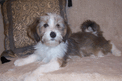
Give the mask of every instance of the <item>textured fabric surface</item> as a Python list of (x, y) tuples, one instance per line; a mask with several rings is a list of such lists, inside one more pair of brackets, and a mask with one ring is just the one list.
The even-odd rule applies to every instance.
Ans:
[(25, 50), (25, 48), (26, 46), (28, 50), (29, 49), (28, 47), (33, 45), (35, 44), (33, 40), (30, 39), (27, 35), (27, 29), (28, 25), (30, 25), (36, 17), (42, 16), (46, 14), (47, 13), (55, 13), (60, 14), (64, 17), (65, 16), (66, 18), (65, 7), (65, 0), (61, 1), (62, 0), (9, 0), (5, 2), (2, 8), (3, 8), (4, 21), (5, 25), (5, 36), (6, 34), (5, 42), (5, 46), (6, 50), (11, 50), (15, 52), (15, 53), (19, 53), (23, 52), (21, 53), (25, 54), (29, 52)]
[[(46, 75), (40, 76), (39, 81), (122, 81), (122, 58), (121, 60), (122, 56), (121, 57), (117, 57), (110, 55), (109, 56), (101, 57), (93, 57), (95, 58), (87, 57), (82, 58), (78, 57), (72, 57), (72, 59), (68, 60), (68, 63), (66, 67), (61, 68), (57, 71), (49, 73), (44, 74)], [(13, 60), (10, 63), (0, 64), (0, 81), (23, 81), (23, 80), (27, 75), (33, 71), (42, 64), (39, 62), (37, 62), (23, 66), (17, 67), (13, 66), (15, 65), (13, 64), (16, 58), (15, 58), (10, 60)]]

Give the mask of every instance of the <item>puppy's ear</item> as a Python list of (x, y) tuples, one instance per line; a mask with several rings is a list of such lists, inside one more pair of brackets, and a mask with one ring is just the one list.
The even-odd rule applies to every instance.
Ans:
[(65, 24), (65, 28), (66, 26), (65, 32), (65, 36), (64, 34), (63, 40), (64, 42), (71, 36), (72, 32), (68, 24), (67, 23), (66, 21)]
[(27, 31), (27, 35), (32, 39), (37, 42), (41, 41), (40, 40), (40, 37), (38, 33), (39, 29), (38, 25), (40, 22), (40, 18), (39, 17), (35, 19), (33, 23), (28, 26)]

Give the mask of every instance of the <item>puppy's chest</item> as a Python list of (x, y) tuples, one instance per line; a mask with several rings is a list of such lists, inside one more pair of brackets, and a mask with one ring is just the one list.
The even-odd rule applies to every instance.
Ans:
[(64, 56), (67, 51), (67, 44), (63, 43), (59, 44), (58, 46), (54, 47), (49, 47), (42, 44), (37, 44), (39, 45), (35, 46), (36, 50), (35, 53), (38, 54), (43, 62), (48, 62), (52, 59), (61, 58)]

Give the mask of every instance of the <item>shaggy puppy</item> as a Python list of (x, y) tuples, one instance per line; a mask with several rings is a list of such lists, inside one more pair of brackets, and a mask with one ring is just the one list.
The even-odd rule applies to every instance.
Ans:
[(66, 61), (62, 59), (65, 58), (66, 52), (67, 54), (68, 44), (68, 40), (66, 40), (70, 37), (71, 33), (70, 29), (66, 23), (64, 21), (62, 17), (56, 14), (49, 13), (46, 15), (36, 19), (29, 27), (27, 31), (28, 31), (28, 35), (33, 39), (38, 42), (37, 45), (34, 46), (35, 50), (35, 52), (31, 55), (26, 58), (20, 59), (19, 59), (14, 62), (15, 66), (21, 66), (32, 63), (36, 61), (41, 61), (47, 64), (45, 64), (39, 67), (35, 70), (27, 77), (26, 76), (25, 81), (36, 81), (37, 78), (44, 73), (51, 72), (59, 69), (60, 66), (64, 66), (63, 65), (65, 62)]
[(62, 66), (65, 66), (66, 62), (67, 59), (69, 55), (77, 55), (81, 57), (93, 55), (99, 56), (103, 56), (105, 54), (111, 53), (111, 52), (116, 56), (120, 56), (121, 54), (121, 52), (120, 51), (116, 49), (116, 47), (104, 38), (100, 29), (99, 25), (98, 25), (93, 21), (87, 21), (82, 24), (81, 28), (83, 32), (80, 32), (71, 34), (71, 31), (69, 27), (64, 21), (62, 17), (56, 14), (49, 13), (47, 15), (36, 19), (29, 27), (28, 31), (28, 35), (33, 39), (38, 42), (36, 46), (35, 44), (35, 52), (31, 55), (25, 58), (21, 59), (19, 59), (14, 62), (15, 66), (20, 66), (32, 63), (39, 60), (40, 61), (47, 63), (39, 67), (35, 70), (27, 77), (26, 76), (25, 81), (36, 81), (39, 77), (41, 75), (44, 73), (51, 72), (57, 70)]

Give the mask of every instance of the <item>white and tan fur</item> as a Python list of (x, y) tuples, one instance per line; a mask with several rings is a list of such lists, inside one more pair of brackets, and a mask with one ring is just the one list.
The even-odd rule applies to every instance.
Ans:
[[(100, 30), (97, 26), (95, 26), (97, 30), (93, 30), (92, 26), (91, 28), (85, 27), (87, 28), (84, 28), (88, 22), (85, 22), (84, 21), (83, 25), (81, 28), (83, 32), (80, 32), (71, 34), (71, 31), (69, 27), (64, 21), (62, 17), (56, 14), (48, 13), (47, 15), (36, 19), (29, 27), (28, 31), (28, 35), (33, 39), (38, 42), (37, 45), (34, 46), (35, 50), (35, 52), (31, 55), (25, 58), (19, 59), (14, 62), (14, 65), (17, 66), (21, 66), (32, 63), (36, 61), (41, 61), (45, 63), (47, 64), (45, 64), (40, 66), (29, 75), (30, 76), (25, 77), (24, 81), (34, 81), (38, 80), (39, 77), (45, 73), (50, 72), (57, 70), (62, 66), (65, 66), (67, 59), (69, 55), (77, 55), (81, 57), (89, 56), (89, 55), (93, 54), (97, 56), (101, 56), (102, 55), (110, 53), (108, 52), (113, 52), (113, 55), (118, 56), (122, 55), (121, 54), (121, 52), (117, 49), (113, 43), (112, 44), (108, 41), (102, 36), (102, 32)], [(89, 30), (88, 32), (84, 30)], [(96, 43), (98, 41), (100, 42)], [(91, 20), (90, 22), (92, 22)], [(94, 24), (96, 24), (95, 22)], [(94, 33), (95, 31), (95, 35)], [(98, 40), (102, 40), (100, 41)], [(102, 47), (101, 45), (102, 43)], [(85, 26), (84, 24), (85, 23)]]
[[(37, 37), (40, 37), (35, 40), (38, 41), (37, 45), (34, 46), (35, 50), (35, 52), (31, 55), (26, 58), (20, 59), (19, 59), (14, 62), (15, 66), (21, 66), (32, 63), (36, 61), (41, 61), (45, 63), (47, 63), (39, 67), (34, 71), (27, 77), (26, 76), (25, 81), (36, 81), (37, 78), (44, 73), (51, 72), (59, 69), (59, 68), (62, 64), (63, 60), (62, 60), (65, 55), (67, 51), (68, 43), (66, 39), (67, 39), (68, 35), (69, 34), (67, 30), (68, 30), (67, 26), (65, 24), (65, 22), (64, 22), (62, 17), (56, 14), (53, 14), (49, 13), (45, 16), (43, 16), (41, 17), (36, 19), (32, 25), (30, 25), (30, 28), (32, 29), (28, 29), (28, 35), (32, 37), (34, 40), (36, 36)], [(33, 33), (36, 33), (34, 36)]]

